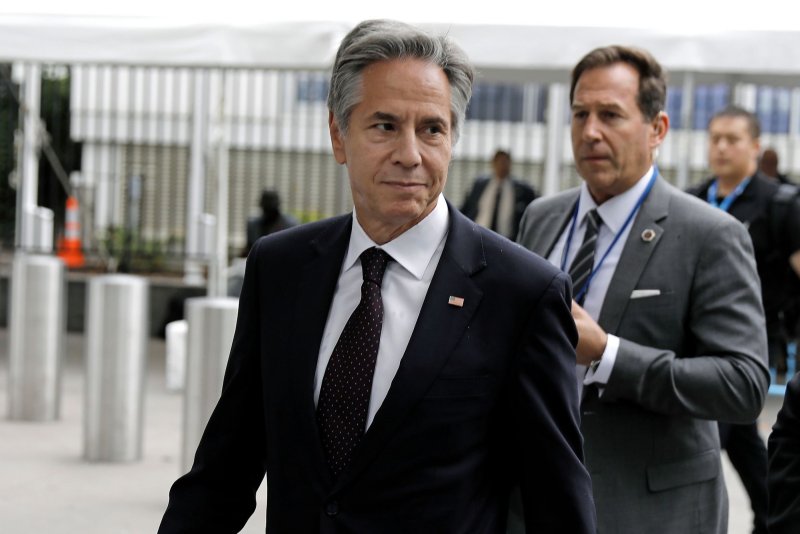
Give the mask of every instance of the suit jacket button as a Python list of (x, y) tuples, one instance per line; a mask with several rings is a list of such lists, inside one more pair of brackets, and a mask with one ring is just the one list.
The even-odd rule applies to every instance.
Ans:
[(338, 504), (336, 501), (332, 501), (328, 503), (327, 502), (325, 512), (327, 515), (332, 517), (338, 514)]

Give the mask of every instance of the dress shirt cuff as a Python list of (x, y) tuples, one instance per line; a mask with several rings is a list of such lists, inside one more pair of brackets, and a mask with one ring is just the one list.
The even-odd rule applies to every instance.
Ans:
[(593, 367), (589, 367), (584, 378), (584, 385), (595, 384), (599, 387), (600, 395), (602, 395), (603, 387), (607, 384), (614, 366), (619, 349), (620, 341), (618, 337), (608, 333), (606, 346), (598, 365)]

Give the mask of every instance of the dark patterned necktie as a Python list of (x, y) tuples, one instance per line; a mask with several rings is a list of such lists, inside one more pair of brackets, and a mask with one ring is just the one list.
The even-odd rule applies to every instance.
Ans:
[(591, 209), (586, 216), (586, 227), (583, 241), (573, 260), (569, 270), (569, 274), (572, 280), (573, 286), (573, 293), (576, 297), (577, 304), (583, 305), (587, 293), (584, 289), (588, 281), (594, 265), (594, 257), (599, 226), (601, 222), (600, 217), (596, 209)]
[(499, 218), (499, 214), (502, 195), (503, 188), (501, 183), (499, 184), (496, 189), (490, 229), (498, 233)]
[(332, 353), (324, 374), (317, 406), (317, 416), (322, 442), (330, 468), (337, 477), (349, 463), (353, 452), (365, 432), (369, 403), (383, 320), (383, 308), (381, 294), (381, 282), (390, 256), (382, 250), (372, 247), (360, 255), (363, 275), (360, 302), (348, 320)]

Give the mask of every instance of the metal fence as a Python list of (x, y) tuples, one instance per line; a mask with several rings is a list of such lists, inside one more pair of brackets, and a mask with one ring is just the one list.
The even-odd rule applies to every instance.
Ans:
[[(227, 177), (229, 186), (227, 219), (229, 251), (234, 256), (245, 246), (246, 219), (257, 211), (259, 194), (265, 187), (279, 192), (283, 209), (304, 222), (349, 211), (351, 202), (346, 173), (331, 157), (327, 123), (327, 71), (313, 71), (80, 64), (42, 66), (42, 117), (45, 128), (39, 143), (51, 153), (40, 163), (39, 203), (55, 210), (55, 234), (60, 235), (67, 187), (80, 199), (82, 246), (107, 265), (127, 256), (130, 270), (179, 269), (184, 257), (200, 250), (190, 244), (194, 215), (212, 210), (218, 190), (218, 179)], [(488, 172), (490, 157), (497, 148), (511, 150), (514, 174), (547, 194), (579, 183), (571, 162), (566, 84), (543, 84), (532, 82), (478, 83), (462, 136), (455, 150), (445, 195), (458, 206), (475, 176)], [(698, 118), (731, 100), (774, 115), (762, 144), (776, 146), (790, 174), (800, 171), (798, 131), (800, 94), (796, 88), (765, 88), (735, 84), (696, 87), (690, 82), (670, 89), (669, 109), (675, 126), (658, 156), (664, 176), (683, 187), (698, 180), (705, 172), (705, 134)], [(18, 151), (14, 132), (20, 129), (20, 88), (28, 64), (0, 67), (0, 174), (0, 237), (4, 248), (10, 245), (8, 211), (13, 206), (14, 172)]]

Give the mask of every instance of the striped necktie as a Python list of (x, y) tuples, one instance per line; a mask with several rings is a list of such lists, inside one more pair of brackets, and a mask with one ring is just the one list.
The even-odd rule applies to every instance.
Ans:
[(586, 291), (583, 291), (585, 285), (587, 284), (594, 265), (594, 256), (599, 226), (602, 221), (596, 209), (591, 209), (586, 216), (586, 227), (583, 241), (574, 258), (569, 270), (569, 274), (572, 280), (573, 286), (573, 294), (577, 296), (576, 301), (582, 306), (586, 296)]

